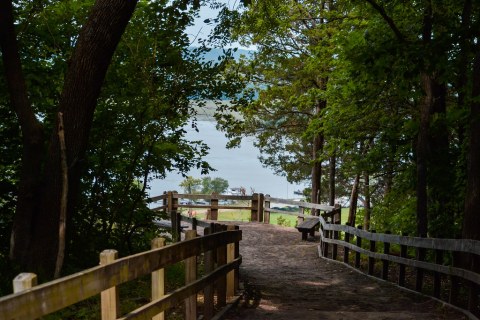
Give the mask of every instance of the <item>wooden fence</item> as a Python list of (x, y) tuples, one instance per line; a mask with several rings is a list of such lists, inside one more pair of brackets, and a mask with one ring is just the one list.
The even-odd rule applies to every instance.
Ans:
[[(204, 293), (204, 303), (203, 318), (208, 320), (214, 316), (214, 300), (221, 307), (225, 306), (228, 297), (233, 296), (238, 286), (238, 268), (242, 260), (238, 252), (242, 233), (233, 226), (226, 226), (216, 223), (219, 209), (250, 209), (250, 221), (269, 223), (271, 213), (296, 215), (300, 221), (304, 219), (320, 219), (320, 239), (319, 252), (322, 257), (338, 261), (385, 280), (397, 282), (399, 286), (408, 287), (466, 309), (478, 317), (480, 313), (479, 298), (480, 274), (458, 266), (457, 258), (480, 259), (480, 242), (475, 240), (421, 238), (369, 232), (346, 225), (341, 225), (341, 208), (276, 198), (261, 194), (248, 196), (179, 194), (175, 192), (167, 192), (160, 196), (151, 198), (152, 203), (161, 201), (161, 205), (151, 209), (165, 211), (170, 216), (174, 244), (164, 247), (165, 239), (157, 239), (152, 242), (152, 250), (116, 260), (116, 252), (110, 249), (101, 253), (100, 266), (48, 283), (35, 286), (35, 276), (31, 274), (20, 274), (14, 281), (15, 294), (0, 298), (0, 319), (35, 319), (96, 295), (101, 294), (102, 319), (145, 319), (164, 320), (163, 312), (184, 299), (185, 303), (185, 319), (197, 319), (196, 294), (202, 289)], [(151, 302), (121, 317), (118, 313), (118, 285), (148, 274), (152, 274), (152, 297)], [(185, 261), (186, 271), (186, 286), (165, 295), (163, 268), (181, 261)], [(181, 215), (179, 208), (205, 208), (209, 211), (208, 222)], [(197, 279), (197, 259), (203, 253), (205, 275)], [(292, 212), (271, 208), (274, 203), (298, 207), (298, 212)], [(181, 241), (181, 222), (189, 222), (193, 228), (185, 233), (185, 241)], [(204, 236), (196, 237), (197, 226), (204, 227)], [(220, 200), (234, 200), (234, 204), (220, 204)], [(181, 202), (185, 200), (203, 200), (204, 203)]]
[[(356, 228), (346, 225), (328, 223), (320, 216), (320, 241), (319, 252), (323, 257), (340, 261), (363, 271), (372, 276), (378, 277), (384, 280), (395, 282), (402, 287), (408, 287), (408, 279), (412, 289), (448, 302), (453, 305), (469, 310), (476, 317), (480, 316), (479, 299), (480, 274), (458, 266), (456, 262), (459, 257), (470, 259), (477, 259), (480, 255), (480, 241), (461, 239), (443, 239), (412, 237), (364, 231), (360, 226)], [(343, 257), (337, 254), (337, 246), (343, 247)], [(428, 281), (424, 280), (428, 274)], [(408, 267), (410, 272), (406, 273)], [(362, 260), (362, 256), (367, 258)]]
[[(371, 232), (341, 224), (341, 208), (305, 202), (274, 198), (268, 195), (256, 194), (240, 198), (251, 201), (251, 206), (237, 207), (251, 210), (251, 221), (270, 223), (270, 213), (278, 213), (297, 216), (300, 223), (304, 219), (320, 219), (320, 241), (319, 252), (323, 257), (339, 261), (361, 270), (370, 275), (389, 281), (395, 282), (399, 285), (448, 302), (463, 309), (469, 310), (475, 316), (480, 317), (479, 294), (480, 274), (459, 266), (457, 262), (459, 258), (467, 256), (467, 260), (473, 257), (479, 260), (480, 254), (480, 242), (472, 240), (421, 238)], [(196, 224), (209, 222), (201, 222), (179, 215), (176, 209), (182, 207), (175, 202), (177, 198), (187, 198), (192, 195), (182, 195), (173, 193), (169, 196), (165, 195), (165, 208), (169, 207), (176, 213), (177, 221), (186, 221)], [(210, 203), (198, 207), (209, 208), (213, 213), (217, 209), (229, 207), (216, 205), (217, 199), (230, 199), (237, 200), (236, 196), (196, 195), (188, 199), (209, 199)], [(298, 212), (292, 212), (270, 208), (273, 204), (279, 204), (298, 207)]]
[[(239, 242), (242, 236), (240, 230), (235, 230), (235, 226), (225, 226), (216, 224), (213, 230), (209, 227), (204, 230), (204, 236), (198, 237), (195, 230), (187, 231), (185, 241), (165, 246), (165, 239), (159, 237), (152, 242), (152, 250), (119, 259), (115, 250), (107, 250), (101, 253), (99, 266), (50, 282), (36, 286), (36, 276), (32, 274), (20, 274), (14, 281), (14, 289), (16, 293), (0, 298), (0, 319), (36, 319), (96, 295), (101, 294), (101, 308), (102, 320), (119, 319), (145, 319), (164, 320), (164, 311), (185, 300), (185, 319), (197, 319), (197, 292), (203, 290), (204, 294), (203, 319), (211, 319), (214, 315), (214, 292), (216, 292), (217, 309), (226, 305), (227, 297), (233, 296), (238, 286), (238, 268), (241, 262), (239, 254)], [(148, 274), (152, 274), (152, 293), (151, 302), (124, 315), (119, 315), (118, 285)], [(165, 294), (164, 268), (181, 261), (185, 261), (185, 286)], [(203, 253), (205, 275), (197, 279), (197, 259)]]
[[(256, 193), (246, 196), (209, 194), (180, 194), (170, 190), (162, 195), (150, 198), (149, 200), (154, 203), (160, 202), (163, 203), (152, 208), (152, 210), (159, 211), (164, 211), (171, 218), (172, 233), (175, 240), (179, 242), (181, 231), (181, 221), (185, 221), (196, 224), (201, 223), (196, 219), (188, 219), (179, 213), (181, 208), (200, 208), (208, 210), (207, 220), (214, 221), (218, 220), (218, 212), (222, 209), (227, 209), (250, 210), (250, 221), (259, 222), (270, 223), (270, 217), (271, 213), (279, 213), (285, 215), (292, 215), (297, 217), (299, 223), (305, 219), (316, 218), (320, 213), (328, 221), (335, 223), (341, 223), (341, 208), (338, 206), (330, 206), (319, 204), (275, 198), (261, 193)], [(293, 212), (271, 208), (272, 203), (298, 207), (298, 212)], [(232, 200), (235, 204), (219, 204), (223, 200)], [(195, 203), (194, 200), (201, 200), (206, 203), (201, 204)], [(208, 222), (203, 222), (203, 227), (209, 227)], [(238, 205), (237, 202), (248, 202), (243, 205)], [(187, 200), (187, 203), (182, 204), (180, 200)]]

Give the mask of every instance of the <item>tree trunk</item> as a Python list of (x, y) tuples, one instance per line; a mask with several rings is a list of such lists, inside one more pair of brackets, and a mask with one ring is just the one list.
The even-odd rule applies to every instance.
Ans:
[[(312, 187), (311, 200), (312, 203), (320, 203), (321, 196), (321, 192), (322, 164), (319, 158), (323, 149), (324, 141), (324, 137), (322, 133), (318, 133), (313, 137), (312, 154), (312, 163), (313, 161), (311, 180)], [(315, 107), (314, 113), (316, 116), (320, 115), (321, 111), (326, 105), (326, 101), (319, 101)], [(321, 89), (324, 85), (324, 81), (322, 80), (319, 86)]]
[(319, 134), (315, 136), (313, 144), (312, 153), (313, 166), (312, 167), (312, 186), (311, 203), (320, 203), (321, 184), (321, 180), (322, 172), (321, 162), (318, 158), (323, 148), (323, 135)]
[[(70, 60), (59, 104), (59, 110), (64, 116), (66, 153), (68, 169), (68, 216), (73, 216), (79, 185), (82, 160), (87, 149), (89, 132), (92, 124), (95, 107), (106, 72), (116, 47), (131, 17), (137, 2), (133, 0), (97, 0), (92, 8), (89, 17), (78, 38), (77, 44)], [(51, 277), (54, 271), (58, 249), (58, 237), (62, 183), (59, 139), (55, 128), (50, 138), (46, 155), (42, 149), (40, 153), (38, 145), (24, 144), (23, 166), (21, 180), (19, 186), (18, 203), (12, 231), (11, 253), (13, 259), (19, 263), (23, 271), (33, 271), (44, 277)], [(32, 140), (39, 140), (37, 131), (30, 133), (30, 126), (22, 122), (17, 105), (12, 104), (17, 112), (25, 139)], [(5, 56), (5, 49), (2, 38), (2, 50), (5, 66), (17, 59), (9, 55)], [(35, 117), (30, 105), (23, 106), (30, 117)], [(11, 81), (7, 76), (9, 88), (16, 87), (17, 83)], [(7, 23), (13, 28), (13, 19)], [(17, 94), (10, 88), (11, 96)], [(11, 42), (11, 37), (10, 32), (7, 41)], [(35, 179), (33, 184), (28, 179)], [(45, 159), (43, 165), (40, 159)]]
[(357, 174), (355, 178), (354, 183), (352, 187), (352, 190), (350, 200), (350, 205), (349, 209), (348, 222), (350, 226), (355, 226), (356, 216), (357, 207), (358, 195), (358, 190), (360, 178), (360, 174)]
[(336, 168), (336, 158), (335, 153), (330, 157), (329, 170), (329, 205), (334, 207), (335, 203), (335, 188)]
[(428, 148), (428, 142), (431, 108), (433, 103), (432, 84), (432, 76), (423, 73), (421, 77), (422, 85), (425, 95), (420, 107), (420, 125), (417, 137), (416, 150), (416, 180), (417, 212), (417, 235), (421, 237), (427, 237), (428, 223), (427, 172)]
[(472, 100), (470, 112), (470, 119), (469, 138), (470, 142), (467, 160), (467, 185), (466, 190), (463, 229), (463, 238), (469, 239), (480, 240), (480, 218), (479, 214), (480, 210), (480, 103), (479, 99), (480, 95), (480, 51), (476, 53), (473, 68), (473, 75)]
[(364, 178), (365, 182), (364, 189), (364, 194), (365, 198), (364, 205), (364, 220), (363, 225), (364, 225), (363, 229), (368, 231), (370, 228), (371, 208), (370, 184), (369, 176), (370, 175), (366, 172), (365, 171)]
[(39, 174), (42, 163), (42, 154), (44, 147), (44, 135), (42, 126), (33, 113), (27, 94), (27, 90), (22, 70), (21, 62), (14, 27), (13, 7), (10, 1), (0, 1), (0, 44), (6, 81), (10, 97), (11, 105), (17, 116), (21, 130), (23, 147), (20, 177), (17, 194), (16, 221), (25, 222), (16, 224), (11, 232), (10, 258), (16, 257), (22, 259), (26, 258), (28, 248), (30, 244), (30, 236), (33, 226), (31, 222), (35, 211), (35, 204), (38, 203), (39, 195), (36, 191), (39, 187)]

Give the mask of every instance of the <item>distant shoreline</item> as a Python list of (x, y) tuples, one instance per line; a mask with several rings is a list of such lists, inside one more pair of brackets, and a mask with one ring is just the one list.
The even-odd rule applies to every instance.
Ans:
[[(191, 105), (195, 111), (196, 115), (196, 120), (199, 121), (205, 121), (216, 122), (214, 115), (217, 108), (216, 102), (212, 100), (206, 100), (205, 102), (205, 106), (200, 107), (197, 101), (193, 100), (192, 99), (191, 104)], [(236, 112), (229, 112), (232, 114), (238, 119), (242, 119), (240, 113)], [(220, 103), (229, 104), (230, 104), (229, 100), (225, 100)]]

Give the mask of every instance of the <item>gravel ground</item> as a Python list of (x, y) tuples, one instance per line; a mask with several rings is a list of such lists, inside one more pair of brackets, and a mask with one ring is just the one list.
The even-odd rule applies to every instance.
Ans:
[(318, 257), (318, 241), (301, 241), (301, 235), (296, 229), (255, 223), (249, 223), (239, 226), (243, 232), (243, 239), (240, 245), (243, 262), (240, 273), (244, 288), (244, 294), (238, 306), (230, 311), (224, 318), (230, 320), (247, 319), (251, 320), (262, 319), (359, 319), (363, 320), (374, 319), (468, 319), (463, 313), (432, 299), (400, 289), (392, 284), (370, 278), (339, 264)]

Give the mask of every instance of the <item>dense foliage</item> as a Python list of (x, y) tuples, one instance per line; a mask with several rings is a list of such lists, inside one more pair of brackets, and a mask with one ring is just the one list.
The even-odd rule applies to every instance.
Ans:
[[(89, 139), (85, 155), (79, 159), (68, 159), (71, 167), (81, 164), (79, 189), (73, 187), (68, 191), (76, 194), (68, 204), (77, 203), (67, 211), (66, 272), (98, 264), (98, 252), (106, 248), (117, 248), (122, 256), (147, 248), (150, 240), (160, 230), (152, 224), (157, 214), (149, 210), (146, 200), (148, 184), (152, 179), (165, 177), (168, 171), (186, 172), (194, 166), (206, 174), (211, 168), (202, 159), (209, 148), (200, 141), (186, 141), (185, 126), (195, 126), (195, 112), (188, 102), (193, 98), (201, 100), (220, 99), (229, 86), (220, 75), (232, 51), (227, 50), (214, 61), (205, 58), (209, 51), (207, 40), (200, 41), (198, 47), (192, 47), (185, 30), (198, 14), (199, 4), (195, 1), (144, 1), (139, 2), (115, 51), (99, 95), (91, 124), (87, 124)], [(49, 133), (56, 137), (59, 103), (67, 85), (64, 81), (71, 65), (72, 56), (81, 38), (82, 30), (89, 20), (94, 1), (53, 1), (16, 1), (13, 12), (16, 36), (30, 107), (44, 134), (41, 142), (45, 155), (37, 154), (46, 163), (51, 145)], [(18, 111), (13, 108), (11, 100), (14, 95), (7, 84), (7, 76), (0, 78), (0, 131), (2, 154), (0, 176), (0, 254), (2, 282), (6, 286), (0, 293), (10, 292), (10, 281), (17, 270), (9, 261), (10, 238), (18, 205), (19, 184), (21, 176), (22, 147), (25, 151), (25, 128), (19, 125)], [(3, 52), (11, 48), (2, 35), (2, 51), (1, 74), (7, 74), (5, 66), (8, 55)], [(38, 172), (38, 179), (43, 179), (44, 172)], [(214, 1), (205, 1), (202, 5), (210, 5)], [(73, 144), (67, 140), (67, 149)]]
[[(246, 98), (251, 97), (252, 86), (257, 93), (258, 99), (234, 99), (235, 106), (244, 117), (243, 121), (233, 121), (227, 115), (222, 122), (232, 138), (247, 135), (255, 136), (264, 164), (287, 176), (290, 181), (313, 179), (314, 165), (322, 162), (322, 199), (328, 199), (336, 191), (336, 197), (349, 196), (351, 204), (362, 204), (362, 221), (351, 211), (349, 222), (380, 230), (441, 237), (455, 237), (461, 234), (465, 237), (477, 239), (480, 235), (472, 226), (477, 221), (480, 203), (478, 196), (478, 121), (475, 116), (478, 112), (480, 49), (478, 42), (480, 7), (475, 1), (384, 1), (380, 0), (272, 1), (248, 1), (244, 12), (232, 12), (229, 16), (233, 38), (245, 45), (254, 45), (256, 50), (252, 57), (230, 67), (229, 71), (244, 76)], [(316, 137), (322, 142), (315, 146)]]

